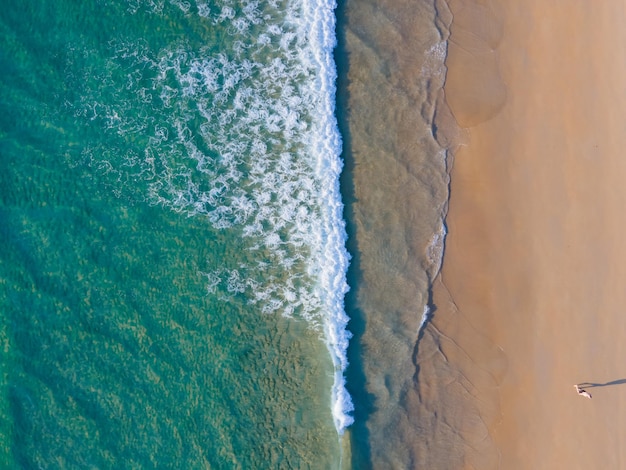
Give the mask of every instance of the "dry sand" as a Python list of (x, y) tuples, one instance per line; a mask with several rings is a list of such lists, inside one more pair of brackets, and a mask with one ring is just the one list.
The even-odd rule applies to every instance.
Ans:
[[(481, 409), (492, 409), (492, 418), (485, 420), (489, 435), (500, 452), (499, 463), (493, 465), (501, 469), (626, 468), (626, 379), (626, 346), (626, 209), (626, 53), (626, 5), (623, 1), (557, 0), (518, 0), (482, 1), (454, 0), (449, 3), (454, 16), (448, 60), (447, 100), (460, 126), (467, 128), (468, 143), (455, 151), (446, 249), (442, 277), (435, 287), (436, 312), (432, 326), (451, 340), (441, 342), (446, 358), (464, 370), (488, 371), (491, 381), (466, 373), (473, 386), (466, 389)], [(584, 382), (603, 383), (615, 384), (585, 388), (594, 395), (592, 401), (578, 396), (571, 385)]]

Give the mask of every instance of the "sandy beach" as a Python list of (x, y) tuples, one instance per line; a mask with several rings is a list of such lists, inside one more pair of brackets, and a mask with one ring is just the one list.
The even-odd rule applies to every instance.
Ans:
[[(622, 2), (513, 0), (509, 1), (454, 0), (448, 3), (454, 16), (447, 62), (446, 99), (460, 126), (466, 130), (466, 140), (454, 153), (446, 248), (442, 273), (435, 286), (434, 304), (438, 307), (428, 334), (441, 335), (440, 350), (447, 362), (458, 369), (469, 384), (463, 389), (484, 423), (485, 435), (474, 438), (498, 449), (489, 469), (626, 468), (626, 374), (624, 336), (626, 329), (626, 245), (622, 241), (626, 223), (626, 157), (626, 57), (621, 50), (626, 41), (626, 5)], [(465, 468), (481, 468), (478, 446), (467, 444)], [(593, 400), (576, 395), (575, 383), (586, 383)]]

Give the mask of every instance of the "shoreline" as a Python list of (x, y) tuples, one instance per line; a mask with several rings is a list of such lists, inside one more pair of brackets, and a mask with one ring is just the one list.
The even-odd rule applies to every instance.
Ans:
[[(417, 380), (418, 336), (423, 336), (422, 319), (425, 306), (431, 305), (430, 286), (439, 267), (432, 239), (440, 232), (448, 196), (448, 166), (441, 153), (443, 147), (433, 121), (445, 117), (437, 115), (444, 75), (443, 52), (447, 35), (447, 22), (438, 13), (446, 11), (442, 0), (424, 2), (349, 0), (340, 2), (336, 11), (338, 46), (334, 54), (338, 71), (337, 112), (343, 143), (345, 168), (341, 178), (344, 217), (348, 234), (347, 246), (352, 258), (347, 277), (351, 289), (346, 296), (346, 309), (350, 317), (349, 329), (354, 334), (348, 349), (347, 388), (353, 398), (355, 422), (348, 432), (353, 467), (413, 468), (418, 462), (425, 467), (436, 469), (433, 448), (441, 449), (448, 438), (456, 439), (451, 429), (442, 440), (428, 430), (436, 412), (422, 405), (423, 391)], [(456, 453), (447, 460), (451, 469), (458, 460)]]
[[(457, 121), (470, 137), (454, 151), (445, 250), (442, 270), (432, 289), (437, 310), (426, 329), (435, 343), (423, 346), (458, 372), (457, 383), (463, 388), (456, 397), (470, 405), (447, 412), (466, 438), (464, 468), (619, 468), (626, 464), (626, 452), (620, 445), (626, 420), (626, 388), (621, 385), (625, 373), (619, 362), (626, 351), (619, 334), (626, 326), (621, 310), (626, 296), (621, 284), (626, 278), (626, 250), (618, 237), (626, 227), (621, 215), (626, 193), (620, 184), (626, 172), (621, 152), (626, 145), (626, 135), (620, 123), (626, 122), (626, 94), (623, 86), (626, 62), (614, 48), (626, 40), (626, 12), (615, 0), (599, 7), (581, 3), (503, 2), (450, 0), (449, 5), (454, 17), (447, 60), (446, 99)], [(594, 382), (593, 400), (582, 400), (572, 389), (572, 383)], [(489, 460), (482, 460), (475, 446), (482, 443), (489, 451)], [(471, 430), (481, 429), (485, 432), (476, 438)]]

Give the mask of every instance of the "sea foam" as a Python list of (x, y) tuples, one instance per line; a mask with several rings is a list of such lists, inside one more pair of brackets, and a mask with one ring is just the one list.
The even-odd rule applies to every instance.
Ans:
[(348, 364), (347, 357), (347, 347), (351, 335), (347, 329), (348, 318), (344, 306), (344, 296), (348, 289), (346, 278), (349, 256), (345, 248), (346, 235), (339, 183), (339, 177), (342, 169), (341, 152), (341, 141), (335, 115), (336, 70), (332, 55), (332, 51), (336, 44), (334, 10), (337, 4), (331, 0), (304, 1), (305, 17), (309, 21), (311, 44), (314, 52), (313, 56), (321, 72), (315, 84), (321, 98), (319, 110), (320, 119), (318, 129), (312, 133), (312, 146), (318, 158), (318, 175), (322, 184), (320, 201), (324, 201), (321, 229), (318, 240), (323, 269), (321, 276), (328, 318), (324, 326), (328, 346), (336, 369), (332, 394), (335, 425), (340, 434), (354, 421), (349, 414), (353, 409), (353, 405), (345, 386), (344, 372)]
[[(194, 217), (206, 217), (215, 230), (229, 230), (241, 235), (241, 248), (252, 253), (244, 264), (215, 266), (204, 272), (208, 293), (226, 301), (243, 298), (261, 313), (301, 318), (321, 332), (334, 364), (334, 381), (331, 392), (331, 411), (339, 435), (352, 423), (353, 404), (345, 387), (348, 342), (351, 336), (344, 307), (349, 256), (345, 248), (346, 236), (339, 182), (342, 169), (341, 140), (335, 115), (336, 70), (332, 50), (336, 46), (334, 0), (302, 0), (267, 2), (226, 0), (214, 3), (169, 2), (184, 12), (225, 31), (227, 39), (219, 50), (192, 47), (186, 39), (159, 51), (141, 43), (110, 43), (111, 60), (97, 90), (81, 90), (82, 103), (74, 112), (99, 122), (104, 129), (135, 145), (137, 151), (129, 152), (123, 166), (116, 166), (105, 157), (116, 148), (86, 148), (82, 158), (99, 174), (111, 177), (111, 187), (123, 183), (128, 193), (143, 187), (145, 201)], [(142, 3), (136, 0), (129, 12), (148, 7), (155, 14), (162, 14), (164, 1)], [(136, 100), (115, 100), (117, 83), (126, 83)]]

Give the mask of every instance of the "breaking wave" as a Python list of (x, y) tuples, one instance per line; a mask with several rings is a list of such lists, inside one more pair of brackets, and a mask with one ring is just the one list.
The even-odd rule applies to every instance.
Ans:
[[(207, 292), (226, 301), (245, 301), (260, 312), (304, 319), (320, 331), (327, 345), (335, 367), (331, 409), (338, 434), (352, 423), (352, 402), (345, 388), (346, 351), (350, 337), (344, 306), (349, 255), (345, 249), (346, 234), (339, 186), (341, 142), (335, 116), (335, 66), (332, 54), (335, 43), (334, 0), (306, 0), (258, 2), (254, 0), (213, 2), (149, 1), (132, 0), (127, 10), (132, 14), (142, 9), (159, 16), (168, 5), (176, 8), (193, 23), (210, 27), (225, 37), (218, 47), (200, 45), (185, 37), (166, 47), (135, 41), (109, 43), (110, 57), (105, 73), (94, 78), (87, 69), (84, 83), (98, 83), (79, 91), (77, 103), (65, 104), (76, 116), (99, 126), (124, 144), (85, 148), (76, 164), (87, 164), (115, 190), (192, 217), (205, 217), (215, 230), (228, 230), (240, 237), (241, 249), (251, 254), (234, 267), (227, 262), (200, 273), (206, 277)], [(69, 60), (78, 60), (90, 51), (71, 51)]]

